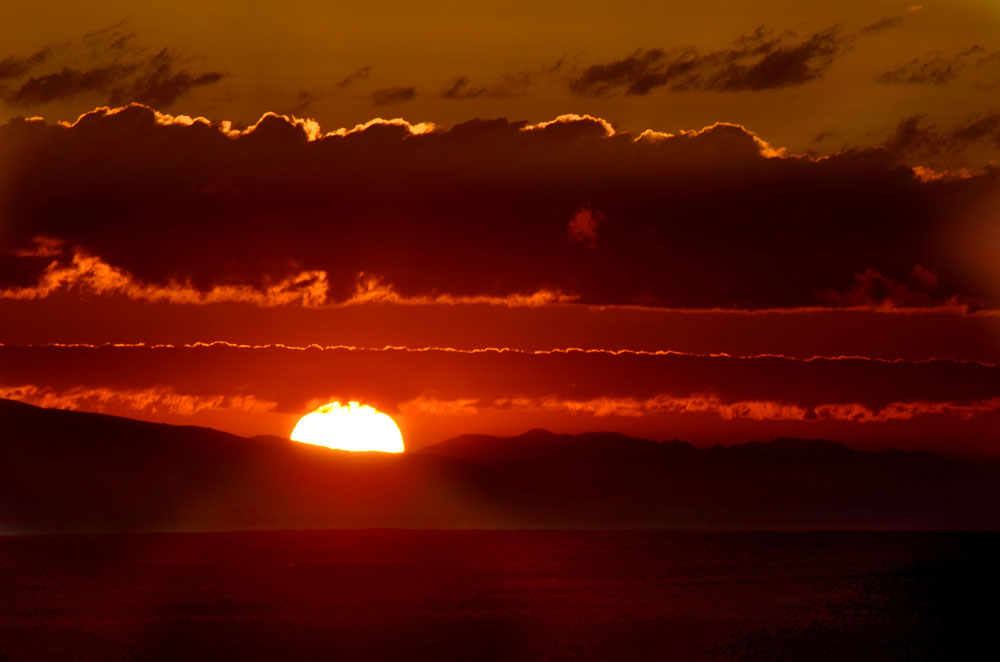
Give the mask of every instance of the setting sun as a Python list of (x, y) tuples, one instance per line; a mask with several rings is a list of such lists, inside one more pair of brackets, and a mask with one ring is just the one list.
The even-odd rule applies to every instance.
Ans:
[(347, 451), (377, 451), (395, 453), (403, 453), (404, 447), (401, 432), (392, 418), (370, 406), (354, 402), (342, 405), (338, 402), (331, 402), (304, 416), (299, 420), (291, 434), (291, 440)]

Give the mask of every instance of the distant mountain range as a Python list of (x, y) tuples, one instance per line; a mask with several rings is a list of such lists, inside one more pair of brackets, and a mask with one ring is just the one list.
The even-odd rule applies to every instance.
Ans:
[(245, 438), (205, 428), (158, 424), (104, 415), (41, 408), (0, 399), (0, 533), (235, 530), (390, 527), (413, 528), (639, 528), (726, 529), (1000, 529), (1000, 464), (978, 464), (921, 452), (860, 452), (830, 441), (785, 439), (700, 450), (683, 442), (658, 442), (602, 432), (564, 436), (537, 429), (513, 438), (467, 435), (402, 455), (335, 451), (273, 437)]

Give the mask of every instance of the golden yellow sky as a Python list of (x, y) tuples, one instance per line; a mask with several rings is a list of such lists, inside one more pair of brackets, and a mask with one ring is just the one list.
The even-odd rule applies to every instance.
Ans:
[[(132, 37), (117, 61), (151, 56), (165, 47), (173, 56), (175, 69), (226, 74), (218, 82), (197, 86), (171, 103), (169, 111), (249, 123), (270, 109), (312, 117), (328, 128), (352, 125), (381, 115), (449, 125), (480, 116), (540, 121), (571, 112), (603, 116), (621, 130), (680, 131), (723, 121), (742, 124), (777, 146), (822, 152), (885, 140), (905, 117), (922, 114), (924, 122), (945, 132), (1000, 108), (1000, 54), (1000, 16), (1000, 3), (983, 0), (926, 1), (917, 5), (888, 1), (800, 3), (783, 0), (720, 2), (479, 2), (281, 2), (203, 2), (139, 3), (114, 0), (102, 2), (5, 2), (0, 58), (23, 58), (50, 46), (48, 59), (19, 80), (7, 83), (0, 106), (0, 118), (40, 114), (49, 119), (70, 119), (108, 100), (107, 91), (86, 92), (48, 102), (11, 104), (10, 97), (28, 77), (107, 64), (109, 58), (93, 58), (85, 42), (93, 31)], [(816, 80), (768, 89), (731, 92), (654, 90), (643, 95), (592, 96), (571, 93), (568, 80), (590, 66), (618, 61), (641, 49), (694, 49), (702, 55), (726, 50), (761, 25), (790, 46), (839, 25), (840, 49)], [(875, 77), (914, 60), (951, 73), (945, 82), (878, 83)], [(504, 94), (458, 99), (442, 98), (442, 90), (457, 77), (467, 77), (467, 89), (505, 90)], [(963, 163), (980, 165), (1000, 151), (991, 141), (971, 146)], [(863, 31), (883, 19), (894, 19), (884, 30)], [(368, 74), (341, 85), (350, 74), (366, 67)], [(414, 88), (410, 93), (375, 95), (394, 88)], [(503, 76), (531, 83), (504, 87)], [(546, 71), (561, 59), (563, 66), (554, 73)], [(396, 100), (378, 106), (373, 98)]]

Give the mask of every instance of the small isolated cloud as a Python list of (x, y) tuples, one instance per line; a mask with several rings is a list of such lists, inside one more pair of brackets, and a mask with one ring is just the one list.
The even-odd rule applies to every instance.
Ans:
[(817, 134), (812, 141), (813, 144), (819, 144), (833, 138), (837, 135), (835, 131), (831, 130), (825, 130)]
[(284, 110), (279, 114), (289, 116), (298, 116), (316, 101), (320, 98), (320, 94), (304, 90), (299, 92), (293, 105)]
[(575, 242), (591, 248), (595, 247), (597, 242), (597, 231), (599, 226), (604, 219), (604, 213), (591, 209), (589, 206), (585, 205), (577, 209), (575, 214), (568, 224), (567, 230), (570, 239)]
[(413, 87), (391, 87), (376, 90), (371, 94), (372, 105), (389, 105), (401, 103), (412, 100), (416, 97), (416, 89)]
[(366, 65), (358, 68), (348, 74), (336, 84), (336, 87), (343, 89), (354, 85), (370, 78), (372, 69), (371, 66)]
[(19, 249), (15, 249), (12, 254), (18, 257), (55, 257), (64, 255), (64, 242), (59, 239), (48, 237), (40, 236), (32, 238), (31, 246)]
[(869, 34), (878, 33), (901, 26), (904, 22), (904, 17), (896, 16), (894, 17), (884, 17), (873, 23), (865, 26), (860, 30), (860, 34)]

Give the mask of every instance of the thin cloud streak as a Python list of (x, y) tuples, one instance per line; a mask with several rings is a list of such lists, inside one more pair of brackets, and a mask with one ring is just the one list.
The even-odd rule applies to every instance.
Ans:
[(379, 352), (481, 354), (515, 354), (529, 356), (539, 356), (563, 354), (594, 354), (616, 356), (677, 356), (702, 358), (761, 359), (778, 359), (805, 363), (823, 361), (868, 361), (890, 364), (926, 364), (946, 362), (987, 367), (1000, 367), (1000, 363), (945, 357), (931, 357), (920, 359), (883, 358), (860, 355), (830, 355), (796, 356), (774, 353), (740, 354), (721, 352), (702, 353), (673, 350), (647, 350), (620, 348), (604, 348), (560, 347), (548, 349), (527, 349), (512, 347), (491, 347), (465, 348), (442, 346), (427, 346), (387, 345), (379, 346), (310, 344), (306, 345), (293, 345), (281, 343), (250, 344), (216, 340), (177, 344), (166, 343), (120, 342), (96, 343), (58, 343), (22, 344), (0, 343), (0, 347), (25, 348), (104, 349), (123, 348), (146, 349), (193, 349), (214, 347), (247, 350), (338, 351)]

